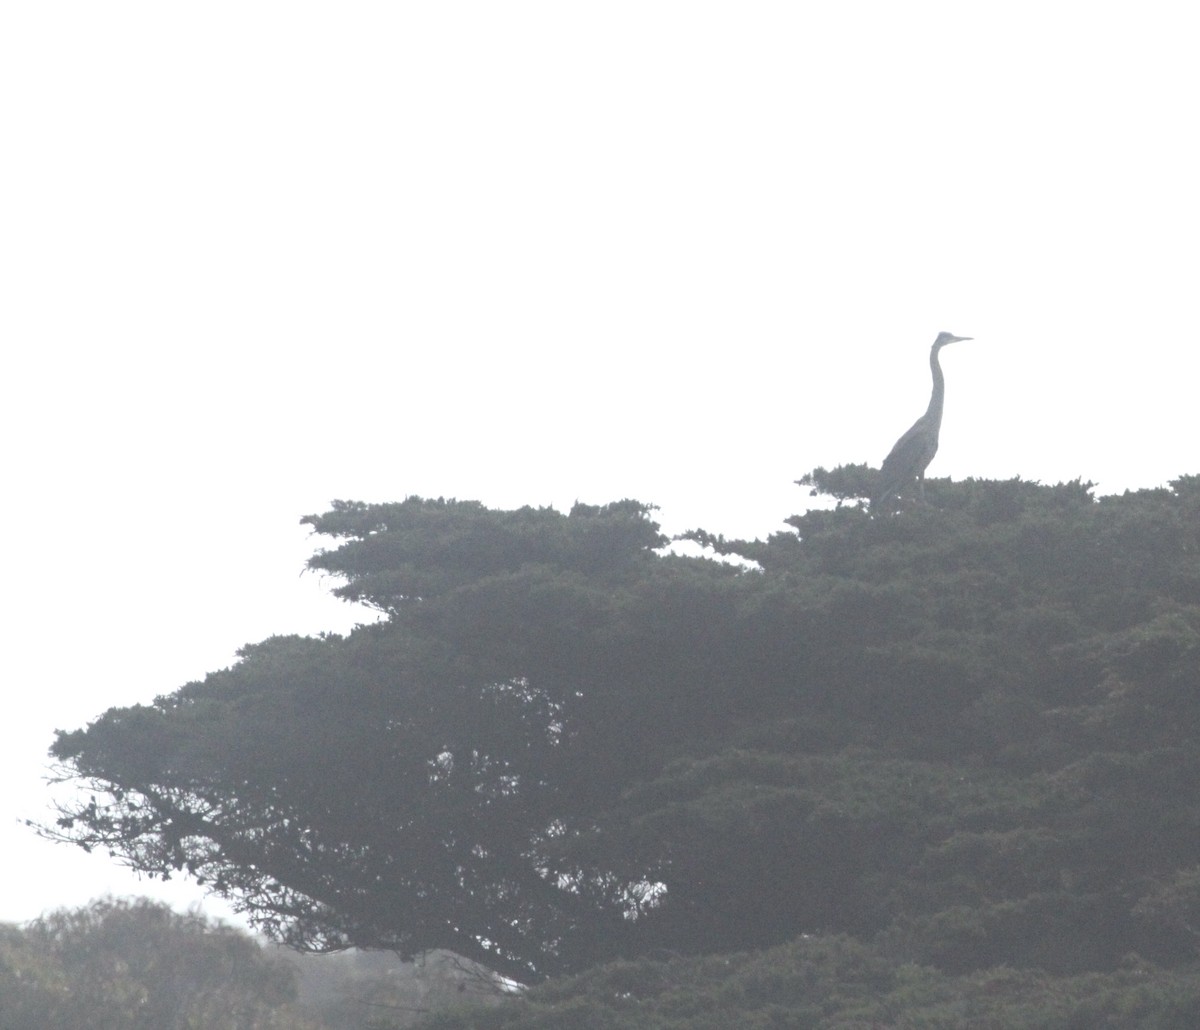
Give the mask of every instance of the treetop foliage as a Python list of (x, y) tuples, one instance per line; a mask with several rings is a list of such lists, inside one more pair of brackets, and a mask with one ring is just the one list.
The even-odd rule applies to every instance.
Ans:
[(440, 499), (433, 501), (412, 497), (401, 503), (368, 505), (360, 502), (335, 502), (330, 512), (301, 519), (318, 533), (345, 541), (339, 548), (318, 554), (309, 561), (309, 568), (335, 574), (346, 582), (333, 592), (346, 599), (362, 602), (389, 613), (408, 601), (437, 597), (468, 584), (519, 571), (528, 566), (546, 565), (601, 580), (621, 573), (630, 563), (645, 560), (650, 550), (668, 543), (648, 516), (650, 508), (630, 499), (601, 507), (576, 504), (565, 520), (555, 509), (525, 507), (500, 519), (479, 503)]
[(1122, 1030), (1192, 1030), (1200, 1021), (1200, 969), (1162, 970), (1131, 956), (1111, 972), (1053, 976), (1039, 970), (1002, 966), (955, 976), (932, 967), (899, 962), (885, 952), (844, 935), (808, 936), (769, 949), (704, 956), (658, 955), (635, 961), (617, 961), (538, 986), (502, 1007), (443, 1012), (419, 1024), (425, 1030), (730, 1030), (775, 1030), (780, 1027), (828, 1030), (1067, 1030), (1118, 1027)]
[(288, 964), (264, 952), (254, 940), (243, 933), (194, 914), (180, 914), (152, 901), (101, 899), (82, 909), (52, 911), (23, 928), (0, 925), (0, 1025), (6, 1030), (183, 1030), (320, 1030), (291, 1006), (296, 994), (294, 971)]
[[(243, 648), (237, 664), (143, 706), (110, 710), (85, 729), (59, 733), (52, 754), (91, 794), (48, 831), (86, 847), (104, 847), (142, 871), (167, 877), (183, 870), (238, 901), (271, 934), (301, 947), (446, 948), (527, 983), (641, 955), (748, 951), (843, 935), (876, 953), (954, 978), (1001, 966), (1068, 978), (1112, 974), (1132, 951), (1165, 970), (1193, 962), (1200, 909), (1200, 691), (1200, 477), (1187, 476), (1164, 488), (1095, 499), (1088, 484), (927, 480), (927, 504), (877, 516), (851, 503), (794, 517), (767, 541), (729, 540), (698, 530), (687, 536), (740, 563), (670, 554), (648, 507), (630, 500), (599, 507), (491, 511), (476, 503), (412, 498), (398, 504), (341, 503), (304, 521), (334, 544), (309, 565), (342, 581), (336, 592), (387, 615), (344, 636), (274, 638)], [(860, 495), (853, 468), (811, 473), (810, 484), (845, 501)]]

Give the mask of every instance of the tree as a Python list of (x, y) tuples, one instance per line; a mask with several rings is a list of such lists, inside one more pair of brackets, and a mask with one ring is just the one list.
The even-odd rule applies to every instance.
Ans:
[[(61, 830), (87, 846), (106, 846), (145, 871), (165, 877), (184, 869), (223, 892), (237, 896), (270, 932), (302, 947), (389, 947), (408, 955), (433, 947), (446, 948), (523, 979), (594, 961), (626, 936), (637, 889), (568, 865), (558, 854), (569, 825), (615, 800), (623, 784), (656, 761), (645, 741), (658, 729), (634, 714), (638, 685), (624, 683), (625, 652), (650, 631), (629, 609), (646, 590), (670, 591), (669, 579), (712, 578), (708, 571), (657, 560), (652, 550), (664, 542), (641, 505), (577, 506), (567, 518), (550, 510), (495, 513), (473, 503), (412, 501), (397, 505), (343, 505), (311, 522), (320, 533), (349, 541), (311, 564), (347, 577), (341, 592), (386, 611), (390, 620), (341, 638), (277, 638), (242, 649), (240, 664), (146, 706), (110, 711), (85, 731), (61, 735), (53, 752), (95, 789), (94, 799), (62, 817)], [(596, 652), (593, 667), (577, 669), (578, 648), (598, 633), (617, 633), (617, 653)], [(651, 648), (675, 647), (666, 637)]]
[[(344, 504), (305, 521), (338, 544), (309, 563), (342, 579), (339, 594), (375, 606), (387, 619), (342, 637), (276, 638), (243, 649), (238, 664), (144, 706), (109, 711), (86, 729), (59, 734), (52, 753), (90, 793), (51, 832), (86, 847), (105, 847), (142, 871), (167, 876), (183, 869), (239, 902), (272, 935), (301, 947), (446, 948), (527, 983), (622, 956), (764, 948), (808, 934), (846, 933), (956, 975), (1006, 962), (1064, 974), (1113, 969), (1130, 950), (1170, 965), (1192, 960), (1193, 940), (1164, 886), (1193, 869), (1200, 810), (1189, 788), (1200, 774), (1200, 477), (1185, 477), (1168, 488), (1094, 500), (1087, 485), (927, 481), (927, 505), (880, 518), (852, 505), (805, 514), (766, 541), (729, 541), (698, 530), (690, 536), (737, 563), (670, 555), (644, 504), (500, 512), (462, 501)], [(854, 473), (816, 471), (810, 480), (854, 497)]]
[(800, 1028), (807, 1030), (998, 1030), (1076, 1030), (1109, 1027), (1125, 1030), (1193, 1030), (1200, 1022), (1200, 965), (1167, 971), (1132, 957), (1113, 972), (1054, 976), (1038, 970), (1002, 967), (956, 976), (929, 967), (900, 962), (845, 935), (810, 936), (774, 948), (716, 956), (651, 958), (612, 962), (579, 975), (540, 985), (499, 1007), (443, 1012), (419, 1024), (424, 1030), (701, 1030)]
[(264, 953), (255, 941), (243, 933), (193, 914), (181, 915), (149, 900), (122, 901), (104, 899), (78, 910), (59, 910), (45, 915), (24, 929), (5, 927), (0, 942), (0, 1024), (7, 1030), (194, 1030), (299, 1030), (316, 1028), (288, 1006), (295, 996), (294, 974), (290, 966)]

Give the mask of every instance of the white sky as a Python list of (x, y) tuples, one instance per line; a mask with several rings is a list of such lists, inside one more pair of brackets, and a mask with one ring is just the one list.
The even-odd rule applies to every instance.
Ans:
[(48, 907), (150, 888), (107, 860), (40, 842), (17, 820), (46, 816), (45, 753), (55, 727), (75, 729), (111, 706), (146, 701), (230, 662), (235, 648), (273, 633), (347, 629), (357, 617), (300, 568), (314, 545), (297, 520), (336, 499), (397, 500), (411, 493), (476, 498), (493, 505), (599, 503), (630, 496), (661, 505), (664, 527), (763, 536), (808, 500), (792, 481), (813, 466), (878, 460), (928, 402), (927, 348), (940, 329), (977, 338), (943, 353), (949, 390), (935, 475), (1095, 480), (1108, 493), (1196, 472), (1199, 165), (1194, 112), (1200, 84), (1195, 16), (1185, 4), (607, 2), (157, 3), (13, 3), (0, 8), (0, 332), (3, 349), (4, 674), (9, 709), (0, 729), (0, 919), (29, 919)]

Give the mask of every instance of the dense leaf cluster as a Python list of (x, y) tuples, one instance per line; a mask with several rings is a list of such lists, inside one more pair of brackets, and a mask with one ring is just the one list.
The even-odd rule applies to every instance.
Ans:
[(268, 954), (249, 936), (193, 914), (181, 915), (146, 899), (130, 902), (105, 899), (81, 909), (53, 911), (23, 928), (0, 924), (0, 1025), (6, 1030), (300, 1030), (320, 1030), (292, 1007), (296, 992), (294, 972), (288, 964)]
[(648, 958), (607, 964), (580, 975), (549, 982), (498, 1008), (448, 1011), (418, 1024), (425, 1030), (781, 1030), (1094, 1030), (1193, 1030), (1200, 1022), (1200, 966), (1167, 971), (1133, 958), (1112, 972), (1055, 976), (1040, 970), (1002, 966), (955, 976), (930, 967), (898, 962), (886, 953), (840, 934), (805, 938), (764, 950), (699, 957)]
[[(182, 868), (236, 898), (276, 936), (310, 947), (448, 948), (527, 982), (621, 957), (760, 949), (812, 935), (848, 934), (889, 959), (953, 977), (1002, 966), (1069, 978), (1116, 970), (1131, 952), (1166, 970), (1194, 960), (1200, 912), (1200, 477), (1159, 489), (1094, 500), (1085, 484), (927, 481), (927, 504), (879, 518), (851, 505), (792, 518), (791, 530), (757, 542), (691, 534), (739, 563), (671, 555), (642, 504), (499, 512), (466, 502), (410, 500), (392, 505), (343, 504), (307, 522), (339, 543), (311, 564), (342, 579), (341, 594), (377, 607), (387, 619), (341, 638), (275, 638), (244, 649), (238, 664), (144, 707), (111, 710), (85, 730), (60, 734), (53, 753), (95, 798), (63, 814), (59, 834), (164, 876)], [(854, 471), (816, 472), (810, 481), (836, 495)]]

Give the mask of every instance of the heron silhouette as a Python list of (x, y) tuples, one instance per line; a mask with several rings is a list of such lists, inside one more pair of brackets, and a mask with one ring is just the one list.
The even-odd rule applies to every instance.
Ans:
[(923, 500), (923, 474), (937, 453), (944, 398), (944, 378), (939, 359), (939, 352), (944, 346), (973, 338), (956, 336), (948, 332), (940, 332), (929, 353), (933, 385), (931, 398), (926, 412), (900, 437), (882, 464), (877, 488), (871, 502), (873, 510), (907, 492), (915, 479), (917, 486), (917, 497)]

